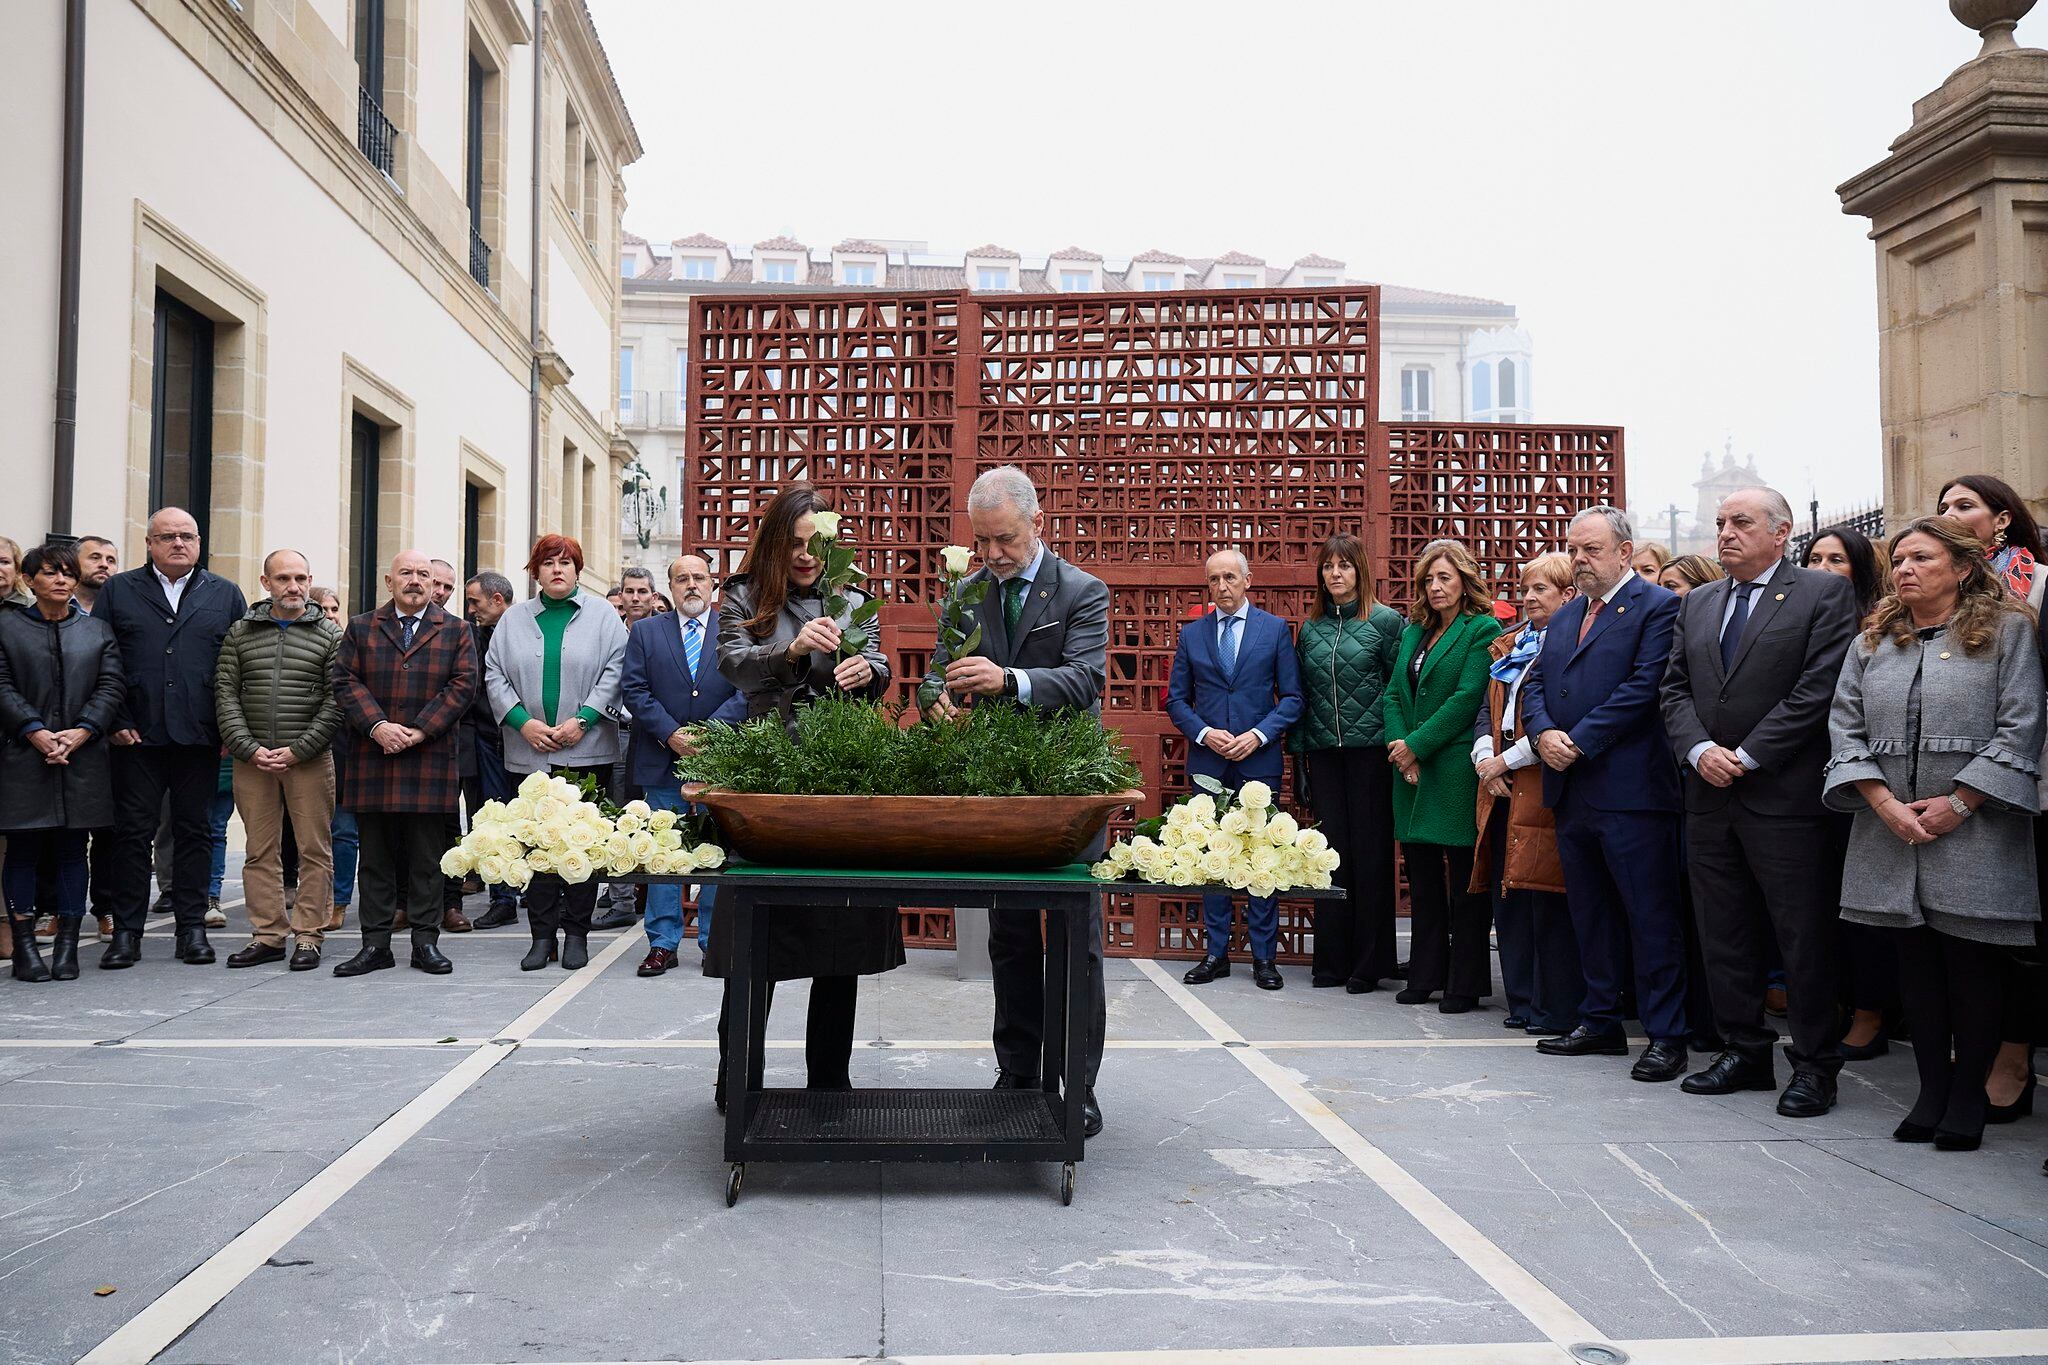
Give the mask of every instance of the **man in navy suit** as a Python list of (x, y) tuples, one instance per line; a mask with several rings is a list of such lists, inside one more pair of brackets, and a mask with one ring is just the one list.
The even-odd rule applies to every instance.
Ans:
[[(1168, 687), (1168, 715), (1190, 742), (1189, 774), (1208, 776), (1233, 789), (1255, 780), (1277, 788), (1281, 783), (1284, 731), (1300, 719), (1304, 706), (1295, 646), (1286, 620), (1249, 605), (1250, 568), (1244, 554), (1228, 548), (1209, 557), (1205, 571), (1215, 609), (1182, 627)], [(1279, 990), (1284, 983), (1275, 963), (1277, 944), (1277, 901), (1269, 896), (1248, 899), (1247, 914), (1254, 983), (1262, 989)], [(1207, 956), (1182, 978), (1189, 984), (1205, 984), (1230, 972), (1228, 949), (1232, 925), (1232, 896), (1211, 894), (1203, 899)]]
[[(674, 765), (695, 751), (695, 728), (709, 721), (737, 724), (746, 718), (746, 701), (719, 672), (716, 653), (719, 614), (711, 607), (712, 579), (708, 559), (695, 553), (679, 556), (668, 569), (675, 612), (650, 615), (632, 624), (622, 670), (622, 701), (634, 717), (627, 757), (627, 780), (642, 787), (647, 804), (657, 810), (686, 810)], [(658, 976), (677, 966), (682, 927), (681, 888), (674, 885), (649, 886), (645, 919), (651, 950), (637, 971), (641, 977)], [(699, 898), (699, 943), (707, 941), (714, 888), (704, 887)]]
[(1679, 881), (1679, 781), (1661, 723), (1660, 688), (1673, 644), (1679, 600), (1631, 571), (1632, 529), (1624, 512), (1603, 505), (1575, 517), (1567, 539), (1578, 596), (1555, 613), (1542, 650), (1523, 687), (1525, 727), (1546, 766), (1543, 799), (1556, 813), (1557, 842), (1586, 985), (1580, 1025), (1567, 1037), (1543, 1039), (1538, 1049), (1550, 1055), (1628, 1055), (1621, 1014), (1622, 974), (1633, 953), (1636, 1011), (1651, 1042), (1630, 1074), (1646, 1083), (1675, 1079), (1686, 1067), (1684, 997), (1685, 959)]

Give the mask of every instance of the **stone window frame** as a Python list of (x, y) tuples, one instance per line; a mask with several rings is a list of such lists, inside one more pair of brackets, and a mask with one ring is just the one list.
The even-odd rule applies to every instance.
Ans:
[[(354, 548), (349, 542), (348, 474), (351, 458), (351, 419), (357, 412), (373, 420), (382, 430), (378, 475), (377, 548), (380, 563), (386, 564), (401, 551), (414, 546), (417, 497), (415, 402), (346, 352), (342, 358), (340, 414), (336, 543), (339, 547), (336, 582), (349, 585), (355, 581)], [(374, 609), (379, 603), (346, 603), (352, 615)]]
[(130, 417), (125, 512), (121, 532), (125, 564), (145, 563), (151, 470), (156, 296), (160, 289), (215, 322), (207, 551), (209, 570), (240, 585), (255, 583), (262, 561), (268, 329), (267, 295), (140, 199), (135, 201)]
[[(484, 505), (480, 510), (478, 544), (479, 563), (503, 573), (507, 571), (507, 524), (508, 479), (505, 467), (467, 439), (460, 441), (458, 461), (458, 519), (464, 514), (467, 487), (475, 486), (485, 495)], [(458, 524), (457, 541), (461, 541), (464, 528)]]
[[(491, 292), (502, 293), (500, 286), (511, 212), (507, 193), (512, 48), (530, 42), (518, 12), (508, 9), (504, 0), (467, 0), (468, 53), (488, 72), (484, 94), (481, 234), (493, 257)], [(461, 194), (466, 208), (466, 173)]]

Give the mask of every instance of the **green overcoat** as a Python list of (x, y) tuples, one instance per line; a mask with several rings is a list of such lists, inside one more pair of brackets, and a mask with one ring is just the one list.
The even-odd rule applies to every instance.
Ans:
[(1410, 691), (1408, 669), (1424, 638), (1424, 627), (1410, 623), (1402, 633), (1393, 675), (1385, 690), (1382, 710), (1386, 742), (1405, 741), (1421, 765), (1419, 781), (1412, 785), (1396, 771), (1392, 785), (1394, 828), (1397, 840), (1469, 848), (1475, 843), (1477, 780), (1471, 761), (1475, 720), (1484, 698), (1491, 658), (1489, 646), (1501, 627), (1491, 615), (1462, 614), (1427, 653), (1417, 690)]

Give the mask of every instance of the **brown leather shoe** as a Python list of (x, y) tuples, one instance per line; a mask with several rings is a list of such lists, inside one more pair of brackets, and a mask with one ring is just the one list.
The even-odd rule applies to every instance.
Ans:
[(41, 940), (47, 941), (55, 939), (57, 929), (57, 921), (54, 915), (42, 918), (36, 931), (36, 937)]
[(660, 948), (653, 948), (637, 969), (637, 974), (642, 977), (655, 977), (679, 966), (677, 954), (672, 950)]
[(103, 942), (110, 941), (114, 931), (113, 921), (110, 915), (99, 915), (97, 919), (98, 939)]
[(407, 930), (411, 927), (406, 909), (401, 908), (396, 911), (392, 928), (394, 932)]
[(243, 968), (280, 961), (287, 957), (286, 949), (280, 944), (269, 944), (254, 941), (227, 957), (226, 964), (229, 968)]
[(470, 932), (474, 927), (473, 923), (464, 915), (460, 909), (451, 907), (444, 911), (443, 923), (442, 927), (445, 932), (460, 933)]
[(344, 904), (337, 904), (332, 907), (331, 916), (325, 928), (326, 932), (333, 932), (342, 929), (348, 905)]

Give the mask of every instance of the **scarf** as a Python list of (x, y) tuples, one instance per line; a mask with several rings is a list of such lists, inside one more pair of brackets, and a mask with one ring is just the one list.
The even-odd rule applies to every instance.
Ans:
[(1490, 676), (1511, 688), (1540, 653), (1545, 633), (1530, 624), (1525, 624), (1517, 635), (1513, 646), (1507, 654), (1494, 661), (1489, 670)]
[(2023, 547), (2014, 545), (2000, 551), (1991, 558), (1992, 568), (2002, 576), (2010, 591), (2022, 601), (2027, 601), (2031, 593), (2037, 563), (2032, 553)]

